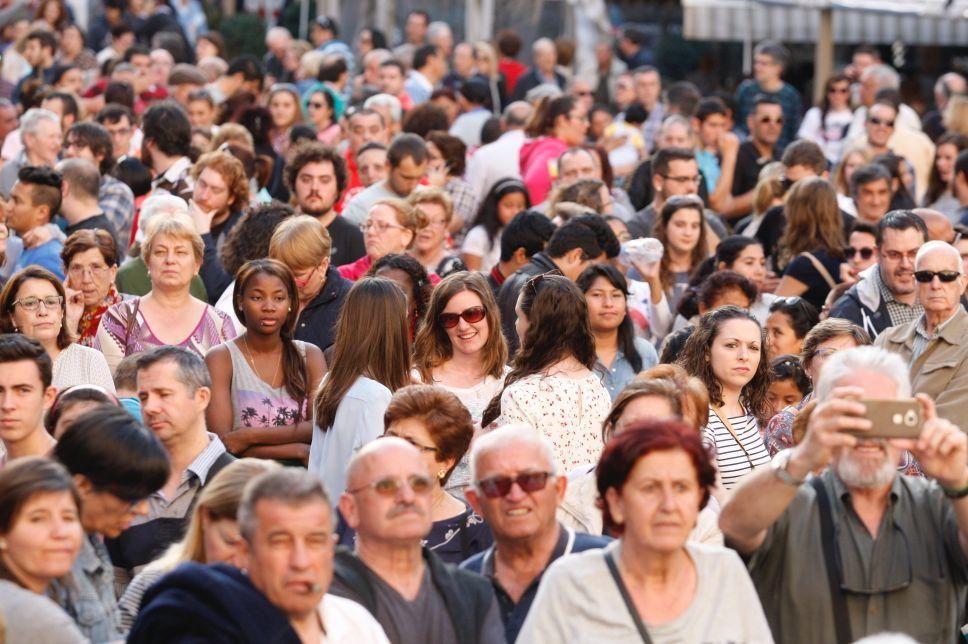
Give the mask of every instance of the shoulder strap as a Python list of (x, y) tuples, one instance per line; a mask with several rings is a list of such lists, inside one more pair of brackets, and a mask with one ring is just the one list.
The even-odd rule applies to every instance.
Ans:
[(710, 408), (727, 430), (733, 438), (734, 440), (743, 452), (750, 464), (751, 468), (755, 469), (755, 465), (749, 452), (743, 444), (727, 418), (719, 413), (719, 410), (712, 406)]
[(838, 578), (838, 569), (833, 550), (836, 536), (833, 529), (831, 503), (822, 479), (818, 476), (814, 476), (810, 482), (816, 493), (821, 527), (821, 538), (833, 615), (837, 644), (847, 644), (852, 641), (850, 624), (845, 597), (840, 587), (840, 582)]
[(130, 340), (130, 337), (137, 320), (137, 315), (140, 309), (140, 297), (136, 297), (128, 307), (128, 317), (125, 326), (125, 344), (124, 348), (125, 354), (128, 350), (128, 344)]
[(604, 559), (611, 575), (616, 584), (628, 611), (644, 644), (652, 644), (652, 641), (645, 626), (623, 581), (610, 551), (603, 551)]
[(816, 256), (809, 252), (803, 252), (799, 255), (808, 259), (817, 271), (832, 290), (837, 284), (837, 283), (826, 268), (823, 265)]

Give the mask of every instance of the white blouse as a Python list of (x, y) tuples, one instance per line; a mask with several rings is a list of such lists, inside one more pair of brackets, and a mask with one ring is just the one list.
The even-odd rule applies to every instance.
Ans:
[(99, 350), (73, 343), (60, 352), (53, 363), (53, 378), (52, 385), (59, 391), (72, 386), (84, 384), (91, 384), (99, 386), (110, 392), (115, 394), (115, 388), (110, 369), (104, 355)]

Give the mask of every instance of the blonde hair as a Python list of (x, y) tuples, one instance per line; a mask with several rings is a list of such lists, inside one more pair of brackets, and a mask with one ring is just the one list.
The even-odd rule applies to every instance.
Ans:
[(204, 242), (195, 228), (193, 221), (187, 214), (173, 213), (166, 217), (153, 217), (147, 226), (141, 246), (141, 258), (147, 264), (155, 238), (162, 236), (168, 236), (173, 238), (190, 242), (197, 262), (202, 262), (204, 254)]
[(319, 266), (331, 253), (331, 239), (326, 227), (315, 218), (307, 215), (299, 215), (285, 219), (279, 223), (272, 236), (269, 246), (269, 257), (280, 261), (292, 270), (299, 271)]
[(237, 143), (250, 150), (254, 150), (254, 140), (252, 134), (242, 125), (235, 123), (226, 123), (219, 126), (218, 130), (212, 140), (210, 145), (212, 150), (218, 150), (220, 146), (226, 143)]
[(441, 189), (437, 188), (426, 188), (412, 192), (407, 199), (408, 203), (416, 208), (425, 203), (437, 204), (444, 209), (446, 221), (445, 223), (449, 226), (453, 217), (453, 201), (449, 195)]
[(784, 168), (781, 162), (775, 161), (768, 164), (761, 169), (754, 193), (753, 212), (757, 215), (763, 214), (774, 205), (775, 200), (784, 196), (781, 180)]
[(951, 97), (943, 113), (943, 123), (946, 130), (951, 133), (955, 133), (968, 136), (968, 97), (955, 95)]
[(408, 245), (408, 249), (412, 247), (416, 239), (417, 232), (421, 229), (427, 227), (427, 218), (424, 212), (419, 208), (412, 205), (407, 200), (392, 198), (380, 199), (370, 207), (370, 213), (375, 208), (381, 206), (386, 206), (395, 211), (395, 217), (398, 224), (411, 232), (412, 236)]

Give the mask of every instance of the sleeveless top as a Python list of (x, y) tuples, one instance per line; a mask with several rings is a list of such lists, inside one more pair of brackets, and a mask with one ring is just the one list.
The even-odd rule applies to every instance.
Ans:
[[(301, 420), (312, 420), (308, 415), (308, 398), (304, 401), (295, 401), (285, 387), (273, 388), (255, 373), (245, 355), (243, 349), (239, 347), (236, 340), (225, 342), (231, 358), (232, 368), (231, 393), (233, 412), (233, 427), (278, 427), (292, 425)], [(306, 343), (295, 340), (297, 348), (304, 361), (306, 356)]]

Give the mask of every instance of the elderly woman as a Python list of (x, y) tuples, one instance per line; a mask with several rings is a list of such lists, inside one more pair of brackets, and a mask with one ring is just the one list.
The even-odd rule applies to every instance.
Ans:
[(32, 265), (14, 274), (0, 293), (0, 329), (5, 333), (19, 333), (40, 343), (53, 361), (53, 387), (60, 389), (81, 384), (96, 384), (113, 393), (115, 389), (110, 371), (103, 355), (95, 349), (75, 343), (67, 321), (66, 293), (62, 284), (53, 274), (40, 266)]
[(92, 345), (101, 317), (109, 307), (122, 301), (124, 296), (119, 293), (114, 283), (118, 268), (118, 256), (116, 243), (112, 235), (105, 230), (78, 230), (68, 238), (61, 253), (67, 277), (65, 284), (67, 295), (67, 319), (70, 332), (76, 337), (79, 344), (86, 346)]
[(733, 550), (689, 543), (688, 538), (704, 505), (709, 501), (716, 472), (695, 428), (672, 419), (637, 422), (611, 438), (597, 466), (597, 487), (602, 500), (606, 527), (620, 538), (602, 550), (592, 550), (558, 560), (547, 570), (519, 637), (519, 642), (638, 641), (661, 643), (710, 641), (767, 642), (773, 641), (761, 604), (743, 563)]
[(355, 262), (337, 267), (341, 276), (355, 282), (368, 271), (373, 263), (384, 256), (392, 253), (401, 254), (412, 248), (419, 230), (426, 228), (427, 219), (423, 211), (400, 199), (382, 199), (371, 207), (366, 219), (360, 227), (364, 234), (365, 255)]
[(146, 265), (152, 288), (146, 295), (113, 305), (103, 314), (94, 345), (101, 350), (113, 371), (124, 357), (163, 345), (182, 346), (202, 356), (212, 347), (237, 336), (236, 330), (230, 318), (205, 302), (192, 296), (189, 289), (192, 279), (198, 272), (202, 262), (204, 245), (190, 218), (180, 215), (154, 219), (150, 222), (141, 247), (141, 255)]
[(428, 273), (434, 273), (441, 278), (466, 269), (460, 258), (450, 250), (450, 240), (449, 229), (454, 217), (453, 203), (449, 195), (441, 189), (430, 188), (414, 191), (407, 200), (411, 205), (421, 210), (426, 215), (426, 226), (418, 230), (411, 254), (424, 266)]

